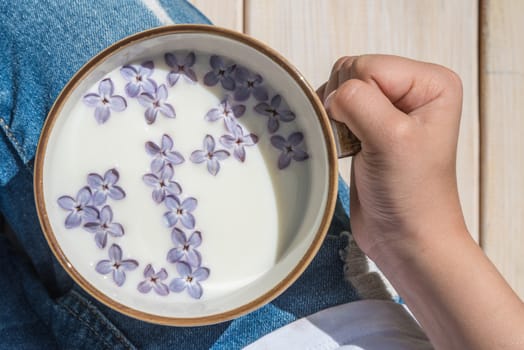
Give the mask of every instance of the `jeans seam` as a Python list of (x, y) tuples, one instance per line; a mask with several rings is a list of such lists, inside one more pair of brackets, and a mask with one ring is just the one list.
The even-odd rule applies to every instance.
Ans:
[[(127, 349), (134, 349), (128, 343), (130, 342), (125, 337), (112, 329), (107, 327), (108, 321), (98, 315), (99, 310), (95, 307), (87, 302), (75, 291), (71, 290), (69, 294), (73, 297), (89, 311), (91, 315), (95, 316), (100, 323), (104, 324), (109, 332), (118, 340), (120, 345)], [(86, 325), (89, 330), (93, 332), (96, 336), (103, 337), (97, 330), (92, 327), (90, 323), (80, 318), (78, 313), (72, 309), (70, 307), (60, 300), (57, 302), (63, 307), (77, 319), (81, 322)], [(114, 345), (107, 341), (108, 340), (103, 339), (104, 344), (106, 344), (108, 349), (113, 349)]]
[(9, 126), (6, 122), (1, 116), (0, 119), (0, 125), (4, 131), (4, 133), (11, 142), (16, 151), (18, 152), (21, 157), (25, 158), (26, 154), (24, 149), (18, 141), (15, 136), (13, 132)]

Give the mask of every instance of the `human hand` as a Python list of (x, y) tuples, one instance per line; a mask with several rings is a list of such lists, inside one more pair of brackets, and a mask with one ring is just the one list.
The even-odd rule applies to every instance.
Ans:
[(362, 142), (362, 151), (353, 158), (351, 180), (351, 217), (352, 229), (355, 239), (364, 252), (374, 260), (393, 254), (402, 254), (406, 250), (423, 248), (431, 245), (431, 241), (456, 232), (467, 232), (459, 200), (456, 179), (456, 152), (462, 101), (462, 89), (460, 80), (456, 74), (444, 67), (393, 56), (368, 55), (357, 57), (343, 57), (335, 63), (330, 78), (318, 91), (320, 98), (324, 100), (328, 113), (332, 118), (345, 123)]

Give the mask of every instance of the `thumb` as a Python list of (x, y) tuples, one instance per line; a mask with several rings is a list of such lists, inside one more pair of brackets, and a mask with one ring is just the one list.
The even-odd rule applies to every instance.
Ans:
[(326, 109), (331, 118), (346, 124), (351, 131), (361, 140), (363, 147), (372, 148), (378, 150), (383, 150), (389, 147), (392, 137), (396, 131), (405, 127), (410, 120), (408, 116), (396, 108), (382, 92), (378, 86), (370, 84), (358, 79), (350, 79), (342, 84), (327, 97), (325, 104)]

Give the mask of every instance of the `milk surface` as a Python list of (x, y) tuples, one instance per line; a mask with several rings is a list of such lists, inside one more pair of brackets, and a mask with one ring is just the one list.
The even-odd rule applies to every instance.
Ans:
[[(153, 123), (148, 124), (145, 117), (146, 108), (135, 98), (127, 96), (124, 88), (128, 82), (121, 74), (119, 67), (102, 78), (111, 80), (114, 86), (113, 95), (124, 97), (127, 107), (122, 111), (111, 110), (108, 120), (100, 124), (95, 117), (95, 108), (86, 104), (83, 98), (79, 99), (71, 110), (63, 111), (51, 134), (45, 160), (44, 177), (45, 205), (54, 235), (70, 263), (91, 285), (118, 302), (149, 312), (158, 312), (169, 305), (217, 299), (256, 280), (278, 262), (294, 239), (307, 206), (312, 154), (307, 148), (307, 134), (296, 121), (281, 122), (277, 132), (268, 131), (268, 117), (257, 113), (253, 108), (260, 103), (252, 96), (246, 101), (232, 103), (245, 105), (245, 114), (235, 119), (245, 132), (255, 134), (258, 139), (255, 145), (245, 147), (246, 159), (243, 163), (233, 156), (233, 151), (219, 142), (220, 137), (229, 133), (223, 120), (209, 121), (204, 117), (212, 108), (218, 108), (227, 96), (233, 97), (233, 92), (223, 88), (220, 82), (214, 86), (205, 86), (203, 78), (210, 70), (210, 55), (196, 52), (196, 62), (192, 67), (198, 79), (195, 83), (181, 76), (174, 86), (169, 86), (166, 77), (171, 70), (162, 57), (153, 57), (154, 69), (150, 77), (158, 86), (165, 85), (168, 92), (167, 102), (174, 108), (177, 117), (169, 118), (159, 112)], [(75, 228), (66, 228), (64, 223), (69, 212), (58, 205), (58, 199), (64, 195), (75, 199), (79, 190), (88, 185), (87, 176), (93, 172), (102, 176), (110, 169), (115, 169), (120, 176), (116, 184), (125, 191), (126, 197), (117, 201), (108, 197), (105, 205), (109, 205), (113, 213), (113, 222), (121, 224), (125, 233), (119, 237), (108, 236), (104, 248), (96, 245), (93, 234), (85, 229), (85, 221)], [(192, 213), (196, 226), (190, 230), (179, 222), (173, 227), (168, 227), (163, 215), (170, 210), (164, 202), (158, 203), (151, 198), (153, 189), (142, 180), (145, 174), (152, 173), (151, 164), (153, 157), (146, 152), (146, 142), (152, 142), (160, 146), (163, 135), (168, 135), (173, 141), (173, 149), (183, 156), (184, 162), (173, 166), (175, 180), (183, 191), (177, 197), (180, 201), (192, 197), (198, 202)], [(163, 268), (168, 277), (159, 281), (168, 287), (175, 278), (182, 278), (176, 264), (166, 260), (167, 253), (177, 246), (170, 234), (176, 226), (189, 237), (195, 230), (201, 233), (202, 242), (196, 249), (201, 257), (200, 266), (192, 266), (193, 272), (198, 268), (208, 269), (209, 277), (199, 282), (203, 293), (197, 299), (189, 293), (187, 288), (180, 292), (169, 291), (168, 295), (161, 295), (153, 289), (144, 294), (136, 286), (149, 278), (144, 273), (148, 264), (158, 273)], [(291, 160), (290, 165), (280, 170), (278, 164), (282, 151), (271, 144), (271, 136), (282, 135), (285, 139), (294, 132), (304, 132), (304, 140), (300, 146), (311, 157), (302, 161)], [(211, 174), (204, 163), (191, 162), (191, 153), (202, 148), (206, 134), (214, 138), (217, 150), (227, 150), (231, 156), (219, 162), (220, 168), (216, 175)], [(122, 250), (122, 260), (132, 260), (138, 264), (134, 269), (125, 271), (125, 282), (118, 286), (112, 273), (101, 274), (95, 267), (102, 260), (112, 261), (109, 250), (114, 243)], [(265, 85), (270, 99), (277, 94), (286, 95), (276, 86)], [(99, 94), (99, 81), (83, 94)], [(143, 62), (132, 62), (135, 67)]]

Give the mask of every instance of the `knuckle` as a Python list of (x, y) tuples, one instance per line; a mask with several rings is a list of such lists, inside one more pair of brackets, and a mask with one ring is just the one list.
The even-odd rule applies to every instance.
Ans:
[(368, 55), (362, 55), (357, 57), (353, 60), (351, 69), (352, 73), (352, 76), (356, 77), (365, 76), (369, 69), (370, 64), (372, 59), (372, 56)]
[(349, 104), (353, 101), (365, 84), (364, 82), (356, 79), (352, 79), (347, 81), (343, 84), (337, 89), (337, 93), (334, 95), (336, 104), (340, 106)]

